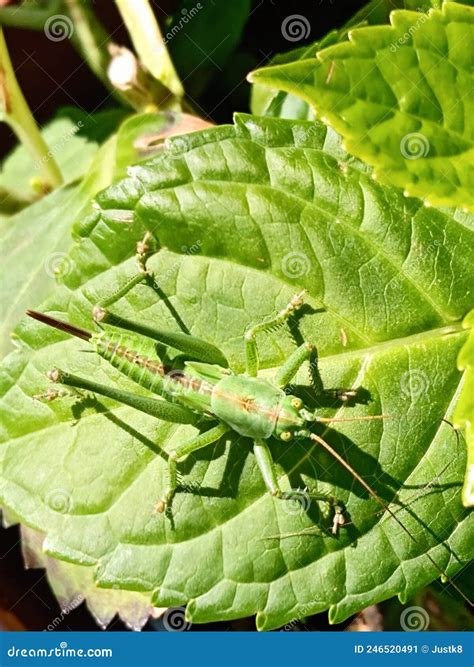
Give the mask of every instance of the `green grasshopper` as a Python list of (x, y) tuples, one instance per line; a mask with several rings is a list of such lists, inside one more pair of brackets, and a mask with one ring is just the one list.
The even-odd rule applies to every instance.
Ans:
[[(237, 374), (231, 370), (221, 350), (208, 342), (185, 333), (171, 333), (113, 315), (107, 308), (143, 280), (156, 280), (146, 266), (150, 237), (149, 233), (136, 249), (140, 273), (111, 298), (93, 309), (93, 318), (98, 325), (108, 324), (120, 330), (93, 333), (35, 311), (27, 311), (28, 315), (45, 324), (87, 341), (97, 353), (126, 376), (161, 398), (157, 399), (128, 392), (114, 387), (103, 385), (58, 369), (49, 372), (47, 377), (54, 382), (102, 395), (133, 407), (159, 419), (174, 423), (197, 425), (201, 432), (169, 453), (165, 487), (155, 509), (161, 513), (169, 509), (178, 487), (178, 463), (190, 454), (215, 442), (231, 431), (252, 439), (255, 459), (270, 495), (283, 500), (293, 500), (302, 494), (300, 490), (282, 491), (268, 444), (269, 439), (275, 439), (286, 445), (297, 439), (308, 439), (327, 450), (395, 520), (414, 542), (419, 543), (392, 510), (352, 467), (322, 438), (310, 429), (314, 424), (349, 421), (353, 419), (321, 417), (306, 407), (301, 399), (285, 390), (303, 364), (311, 358), (314, 347), (305, 342), (295, 350), (277, 371), (272, 381), (258, 377), (259, 364), (256, 335), (281, 328), (304, 303), (304, 293), (297, 294), (284, 309), (270, 319), (249, 328), (245, 334), (246, 356), (246, 374)], [(140, 353), (142, 336), (184, 353), (185, 359), (168, 367), (159, 359)], [(309, 490), (305, 494), (329, 504), (333, 511), (332, 532), (335, 536), (345, 521), (342, 504), (328, 495)], [(355, 395), (355, 391), (347, 390), (340, 393), (341, 400), (347, 400)], [(388, 418), (380, 415), (355, 418), (368, 420)], [(444, 572), (430, 556), (425, 554), (443, 576)], [(59, 393), (53, 391), (48, 396), (54, 399)]]

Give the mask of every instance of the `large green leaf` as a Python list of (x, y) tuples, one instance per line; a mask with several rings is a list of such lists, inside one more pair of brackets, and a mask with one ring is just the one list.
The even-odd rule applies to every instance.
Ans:
[[(84, 353), (85, 344), (24, 320), (17, 332), (26, 347), (5, 359), (0, 383), (2, 391), (1, 502), (24, 522), (47, 535), (44, 547), (49, 555), (92, 569), (98, 585), (145, 592), (156, 606), (188, 604), (188, 615), (194, 623), (256, 614), (259, 629), (272, 629), (293, 619), (330, 608), (330, 620), (337, 621), (374, 602), (397, 594), (403, 599), (440, 575), (426, 553), (453, 576), (472, 557), (472, 521), (459, 499), (466, 457), (446, 419), (450, 417), (462, 379), (455, 359), (468, 334), (459, 322), (472, 303), (469, 269), (473, 262), (472, 217), (428, 208), (397, 190), (380, 186), (342, 151), (336, 136), (320, 124), (238, 117), (235, 127), (221, 127), (172, 140), (167, 151), (97, 197), (99, 211), (75, 229), (80, 239), (65, 286), (43, 309), (90, 328), (92, 304), (113, 293), (136, 272), (133, 243), (148, 227), (164, 244), (149, 260), (164, 292), (192, 333), (221, 345), (236, 371), (244, 370), (244, 328), (283, 307), (297, 290), (308, 289), (308, 306), (294, 331), (318, 345), (321, 376), (327, 388), (355, 386), (366, 403), (345, 409), (326, 408), (321, 414), (392, 414), (390, 421), (349, 422), (323, 432), (328, 439), (394, 508), (417, 542), (412, 541), (329, 455), (306, 444), (271, 444), (283, 487), (306, 485), (333, 493), (345, 503), (351, 523), (334, 538), (318, 504), (281, 503), (266, 493), (248, 441), (234, 436), (197, 453), (180, 466), (183, 487), (174, 501), (172, 520), (153, 511), (162, 489), (166, 457), (161, 453), (195, 433), (194, 427), (168, 425), (106, 400), (35, 402), (31, 397), (46, 388), (45, 372), (53, 366), (124, 387), (138, 389), (91, 354)], [(117, 303), (118, 314), (177, 330), (169, 309), (148, 286), (141, 286)], [(264, 375), (280, 365), (295, 345), (280, 333), (259, 339)], [(305, 370), (297, 380), (306, 402), (314, 399)], [(317, 525), (321, 532), (301, 537), (277, 537)]]
[(465, 371), (465, 382), (454, 415), (454, 424), (456, 428), (465, 428), (467, 447), (467, 461), (465, 481), (463, 489), (463, 504), (467, 507), (474, 507), (474, 310), (468, 314), (463, 323), (466, 329), (470, 331), (469, 336), (458, 357), (458, 366), (460, 370)]
[[(341, 29), (332, 31), (324, 37), (307, 46), (297, 48), (275, 56), (269, 64), (274, 66), (286, 64), (315, 57), (317, 52), (329, 46), (347, 39), (349, 28), (365, 24), (374, 25), (387, 22), (391, 11), (403, 5), (403, 0), (374, 0), (366, 5)], [(314, 111), (312, 105), (303, 99), (297, 92), (293, 94), (277, 89), (269, 89), (267, 85), (257, 83), (252, 86), (251, 107), (252, 113), (272, 117), (306, 120), (314, 119)]]
[(349, 150), (375, 167), (375, 175), (384, 181), (402, 187), (410, 194), (420, 196), (432, 203), (474, 208), (474, 119), (473, 51), (468, 47), (474, 41), (474, 8), (446, 1), (441, 10), (431, 10), (428, 14), (406, 11), (394, 11), (391, 15), (391, 25), (357, 28), (350, 32), (350, 40), (330, 47), (318, 53), (318, 57), (262, 69), (250, 74), (251, 81), (296, 94), (315, 106), (317, 112), (342, 134)]
[[(275, 56), (269, 64), (273, 66), (291, 63), (316, 57), (317, 52), (339, 42), (347, 40), (349, 30), (366, 25), (377, 25), (389, 22), (390, 13), (396, 9), (409, 9), (419, 11), (424, 11), (441, 6), (441, 0), (389, 0), (373, 0), (366, 5), (342, 28), (331, 32), (323, 38), (318, 40), (307, 46), (298, 48)], [(277, 89), (273, 89), (264, 84), (255, 83), (252, 87), (251, 106), (252, 112), (257, 115), (285, 118), (304, 119), (308, 120), (314, 118), (314, 110), (312, 104), (302, 99), (297, 90), (294, 94)], [(469, 0), (461, 4), (474, 5), (474, 0)]]
[(134, 630), (140, 630), (147, 621), (150, 616), (157, 616), (162, 614), (164, 610), (153, 608), (146, 594), (115, 589), (107, 590), (98, 588), (93, 579), (93, 572), (91, 568), (72, 564), (50, 557), (43, 552), (42, 547), (45, 536), (23, 525), (21, 531), (23, 557), (27, 568), (42, 568), (46, 570), (48, 582), (52, 589), (57, 599), (61, 609), (61, 615), (51, 620), (46, 630), (57, 630), (66, 629), (60, 625), (67, 620), (67, 615), (84, 602), (100, 627), (105, 629), (117, 614), (126, 625)]

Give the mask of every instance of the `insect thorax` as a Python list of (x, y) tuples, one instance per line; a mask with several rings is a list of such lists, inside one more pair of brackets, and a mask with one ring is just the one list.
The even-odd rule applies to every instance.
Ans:
[[(277, 435), (289, 424), (300, 428), (303, 424), (296, 412), (288, 413), (285, 406), (288, 398), (282, 390), (272, 385), (264, 379), (241, 376), (230, 376), (222, 379), (214, 388), (211, 401), (211, 408), (213, 413), (238, 433), (246, 437), (266, 439), (273, 435)], [(282, 417), (285, 425), (282, 429), (279, 425)]]

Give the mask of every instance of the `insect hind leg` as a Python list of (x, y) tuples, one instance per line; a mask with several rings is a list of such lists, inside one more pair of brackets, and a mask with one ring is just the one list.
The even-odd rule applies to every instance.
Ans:
[(93, 311), (95, 320), (95, 311), (105, 310), (125, 296), (138, 284), (148, 281), (154, 281), (154, 275), (149, 270), (147, 266), (147, 259), (150, 253), (150, 242), (153, 238), (150, 232), (147, 232), (142, 240), (136, 244), (136, 260), (140, 271), (122, 287), (109, 297), (98, 302)]
[(296, 489), (292, 489), (288, 491), (282, 491), (279, 484), (274, 462), (268, 444), (263, 440), (254, 440), (254, 453), (263, 479), (268, 490), (271, 495), (284, 501), (294, 502), (299, 501), (303, 510), (308, 508), (312, 500), (319, 500), (327, 504), (333, 514), (331, 518), (332, 524), (331, 531), (333, 535), (337, 535), (339, 528), (345, 524), (344, 509), (343, 505), (332, 496), (323, 492)]

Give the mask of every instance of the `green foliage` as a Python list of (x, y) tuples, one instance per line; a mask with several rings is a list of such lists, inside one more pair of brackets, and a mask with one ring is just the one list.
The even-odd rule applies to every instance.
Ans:
[[(100, 144), (104, 142), (124, 116), (123, 111), (111, 111), (101, 112), (91, 115), (72, 107), (61, 109), (55, 118), (42, 129), (42, 135), (59, 167), (65, 184), (71, 183), (84, 175), (89, 168)], [(0, 173), (0, 212), (5, 211), (10, 212), (11, 203), (16, 201), (16, 209), (20, 209), (33, 201), (39, 196), (33, 182), (40, 176), (40, 165), (34, 163), (27, 149), (19, 144), (3, 161)]]
[(0, 298), (2, 313), (1, 339), (0, 352), (4, 354), (11, 349), (10, 335), (15, 325), (29, 304), (42, 302), (54, 287), (57, 274), (70, 270), (70, 265), (63, 261), (72, 244), (71, 229), (74, 220), (88, 212), (91, 198), (101, 189), (112, 181), (115, 140), (112, 139), (101, 148), (89, 170), (87, 177), (80, 184), (67, 186), (53, 192), (15, 215), (0, 222), (0, 241), (4, 257), (2, 287)]
[(186, 82), (186, 88), (189, 95), (194, 98), (200, 94), (212, 78), (219, 74), (240, 41), (241, 34), (250, 12), (251, 6), (250, 0), (234, 0), (230, 2), (197, 2), (193, 0), (181, 0), (179, 7), (170, 24), (163, 30), (168, 47), (182, 80)]
[[(167, 150), (97, 196), (98, 211), (74, 227), (78, 243), (69, 256), (71, 271), (43, 309), (91, 329), (91, 309), (98, 300), (111, 295), (137, 272), (133, 245), (149, 228), (163, 244), (149, 262), (170, 302), (193, 333), (220, 346), (237, 372), (244, 370), (243, 330), (286, 304), (296, 291), (307, 288), (309, 306), (293, 332), (318, 345), (322, 379), (326, 388), (358, 387), (368, 404), (342, 410), (324, 409), (322, 415), (391, 414), (387, 422), (352, 422), (325, 431), (325, 436), (383, 497), (399, 509), (398, 517), (418, 537), (415, 544), (327, 454), (305, 443), (271, 446), (284, 488), (306, 485), (333, 493), (344, 502), (351, 522), (336, 539), (329, 534), (329, 520), (315, 502), (303, 509), (268, 496), (251, 453), (251, 443), (234, 435), (196, 454), (181, 465), (182, 487), (173, 504), (173, 521), (153, 512), (163, 486), (164, 451), (196, 432), (194, 427), (165, 424), (110, 401), (62, 399), (45, 405), (31, 398), (46, 388), (45, 372), (53, 366), (134, 391), (141, 391), (84, 349), (84, 344), (30, 321), (22, 321), (16, 332), (23, 347), (5, 359), (0, 376), (1, 396), (0, 501), (23, 522), (47, 535), (44, 547), (48, 555), (91, 570), (98, 585), (142, 592), (158, 606), (188, 604), (188, 615), (196, 623), (256, 614), (259, 629), (269, 629), (329, 607), (331, 621), (339, 621), (367, 605), (397, 594), (404, 600), (440, 574), (426, 558), (426, 551), (451, 575), (471, 558), (472, 520), (459, 502), (465, 457), (450, 426), (441, 420), (450, 417), (460, 391), (461, 373), (456, 370), (456, 357), (469, 335), (458, 322), (472, 304), (470, 269), (474, 260), (472, 216), (455, 211), (430, 209), (396, 189), (375, 183), (366, 169), (344, 152), (336, 135), (322, 124), (237, 116), (235, 126), (221, 127), (171, 140)], [(176, 331), (176, 324), (165, 302), (143, 284), (116, 305), (117, 314)], [(295, 343), (278, 334), (259, 340), (264, 374), (281, 365)], [(298, 377), (299, 392), (308, 403), (315, 399), (305, 371)], [(316, 526), (316, 534), (282, 539), (278, 535)]]
[[(310, 104), (296, 95), (288, 93), (282, 90), (269, 88), (265, 85), (257, 84), (252, 85), (251, 102), (251, 108), (254, 115), (301, 120), (309, 120), (314, 118), (314, 112)], [(325, 39), (316, 41), (309, 46), (296, 49), (277, 55), (272, 59), (271, 64), (275, 66), (306, 59), (315, 56), (317, 51), (339, 41), (348, 33), (344, 32), (333, 31)]]
[[(302, 47), (279, 54), (272, 59), (270, 64), (276, 66), (314, 58), (318, 52), (336, 43), (347, 40), (349, 30), (366, 25), (379, 25), (389, 22), (390, 13), (396, 9), (408, 9), (419, 11), (424, 11), (441, 6), (441, 0), (372, 0), (359, 11), (342, 29), (333, 31), (308, 46)], [(296, 90), (293, 94), (287, 92), (283, 89), (269, 89), (268, 85), (264, 85), (257, 82), (252, 87), (252, 98), (251, 107), (254, 114), (272, 117), (289, 118), (308, 120), (314, 118), (314, 111), (311, 104), (303, 99)], [(469, 0), (461, 4), (474, 5), (474, 0)]]
[[(124, 114), (120, 112), (104, 112), (86, 123), (83, 114), (72, 108), (60, 114), (60, 119), (51, 124), (51, 137), (56, 136), (61, 148), (59, 164), (65, 168), (66, 179), (71, 180), (87, 167), (87, 173), (80, 183), (71, 183), (51, 193), (13, 216), (0, 220), (0, 239), (2, 254), (5, 258), (3, 265), (4, 274), (0, 296), (2, 315), (0, 350), (2, 355), (11, 349), (10, 335), (25, 309), (44, 300), (54, 288), (56, 278), (75, 269), (66, 255), (72, 244), (71, 231), (74, 221), (83, 219), (91, 211), (91, 200), (97, 192), (124, 175), (129, 164), (138, 161), (140, 157), (134, 146), (135, 140), (144, 133), (157, 133), (171, 123), (172, 116), (164, 114), (136, 114), (124, 121), (117, 132), (98, 149), (97, 143), (110, 133), (111, 128)], [(31, 162), (25, 150), (18, 147), (4, 166), (5, 183), (14, 182), (14, 175), (23, 183), (30, 174)], [(85, 131), (90, 139), (87, 143), (82, 135)], [(73, 127), (77, 127), (79, 132), (70, 134)], [(79, 151), (79, 158), (71, 159)]]
[[(154, 609), (150, 603), (149, 597), (142, 593), (114, 589), (108, 590), (99, 588), (95, 585), (92, 568), (76, 565), (55, 559), (45, 554), (42, 549), (44, 539), (43, 535), (25, 526), (21, 526), (22, 550), (25, 556), (25, 565), (30, 568), (46, 568), (48, 582), (52, 589), (64, 614), (68, 614), (85, 600), (89, 610), (100, 627), (105, 629), (117, 614), (126, 625), (134, 630), (140, 630), (147, 621), (150, 615), (154, 615), (164, 610)], [(51, 623), (45, 630), (63, 629), (57, 623), (57, 619), (51, 619)]]
[(474, 311), (471, 311), (464, 320), (463, 325), (470, 331), (468, 340), (463, 347), (458, 357), (458, 369), (465, 371), (465, 382), (454, 415), (454, 423), (457, 428), (465, 428), (467, 447), (467, 462), (465, 482), (462, 495), (463, 503), (466, 507), (470, 507), (474, 506), (474, 426), (473, 422), (474, 412)]
[(440, 10), (433, 10), (428, 14), (398, 10), (391, 14), (391, 25), (356, 28), (350, 32), (350, 40), (322, 50), (317, 57), (258, 70), (251, 75), (251, 81), (300, 96), (315, 107), (319, 115), (329, 122), (344, 137), (348, 150), (375, 167), (375, 175), (382, 181), (404, 188), (409, 194), (419, 196), (435, 204), (474, 208), (474, 139), (473, 54), (468, 45), (474, 41), (474, 8), (446, 1)]

